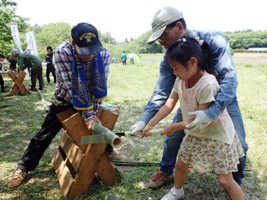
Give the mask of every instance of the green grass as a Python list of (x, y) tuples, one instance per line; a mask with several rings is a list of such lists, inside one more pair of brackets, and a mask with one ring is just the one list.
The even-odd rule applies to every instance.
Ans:
[[(244, 119), (247, 136), (247, 141), (249, 145), (248, 158), (248, 167), (247, 167), (250, 171), (247, 173), (245, 181), (247, 189), (253, 191), (262, 199), (267, 199), (267, 145), (266, 147), (267, 139), (267, 132), (266, 128), (267, 116), (267, 91), (266, 93), (267, 86), (264, 82), (266, 81), (267, 75), (267, 66), (263, 64), (257, 64), (253, 63), (253, 64), (238, 65), (239, 85), (238, 95)], [(263, 190), (259, 190), (260, 187)], [(261, 60), (260, 58), (257, 59)]]
[[(27, 96), (7, 96), (7, 93), (0, 93), (0, 199), (64, 199), (51, 163), (52, 156), (59, 143), (60, 134), (57, 135), (43, 156), (36, 170), (29, 174), (28, 182), (15, 190), (9, 190), (6, 185), (7, 179), (16, 167), (16, 163), (22, 155), (34, 133), (38, 130), (43, 120), (43, 107), (37, 92)], [(267, 94), (266, 90), (267, 70), (267, 57), (264, 53), (257, 56), (250, 56), (250, 54), (241, 55), (234, 55), (239, 79), (238, 96), (247, 134), (247, 141), (249, 145), (248, 160), (243, 187), (246, 192), (247, 199), (254, 199), (267, 200), (267, 132)], [(110, 69), (110, 74), (108, 83), (109, 89), (108, 103), (120, 106), (120, 115), (114, 130), (116, 132), (125, 131), (140, 118), (144, 107), (151, 95), (159, 74), (159, 63), (162, 55), (140, 55), (142, 64), (122, 66), (122, 64), (111, 64)], [(156, 190), (143, 190), (143, 184), (148, 181), (157, 167), (118, 167), (123, 178), (122, 182), (112, 187), (105, 187), (96, 179), (92, 185), (87, 197), (81, 197), (77, 199), (100, 200), (111, 194), (119, 196), (123, 199), (138, 199), (142, 200), (149, 199), (158, 199), (170, 189), (172, 183)], [(143, 139), (137, 137), (123, 137), (121, 147), (119, 151), (123, 160), (151, 162), (159, 162), (161, 159), (164, 137), (157, 135)], [(185, 185), (186, 199), (197, 200), (217, 199), (224, 200), (229, 199), (218, 183), (215, 176), (211, 174), (202, 174), (190, 172)], [(53, 83), (45, 86), (43, 94), (46, 99), (53, 97)], [(9, 90), (12, 84), (9, 78), (5, 75), (5, 83)], [(172, 120), (172, 114), (160, 124), (168, 123)], [(26, 86), (30, 85), (29, 81), (25, 81)]]

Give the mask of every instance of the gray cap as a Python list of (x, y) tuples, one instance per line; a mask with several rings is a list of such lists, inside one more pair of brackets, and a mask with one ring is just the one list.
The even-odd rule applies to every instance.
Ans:
[(11, 54), (12, 55), (19, 55), (20, 53), (21, 52), (17, 49), (12, 49)]
[(147, 43), (150, 44), (157, 40), (162, 34), (168, 25), (182, 18), (183, 18), (183, 16), (182, 12), (179, 11), (173, 7), (165, 7), (157, 11), (157, 12), (154, 16), (151, 24), (152, 28), (152, 34), (148, 40)]

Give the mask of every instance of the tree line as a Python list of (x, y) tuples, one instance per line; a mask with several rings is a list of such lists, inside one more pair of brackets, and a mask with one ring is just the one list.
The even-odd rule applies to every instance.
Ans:
[[(70, 34), (71, 26), (67, 23), (52, 23), (42, 26), (36, 25), (32, 26), (28, 23), (29, 19), (15, 14), (17, 4), (10, 0), (0, 0), (0, 43), (1, 53), (7, 55), (10, 53), (11, 49), (15, 47), (11, 34), (10, 24), (15, 23), (18, 25), (23, 50), (27, 48), (25, 32), (34, 31), (39, 54), (42, 59), (44, 59), (46, 52), (46, 47), (49, 45), (55, 48), (56, 47), (63, 42), (67, 40)], [(127, 37), (124, 42), (117, 42), (109, 32), (104, 33), (100, 33), (100, 37), (105, 47), (108, 48), (113, 56), (114, 60), (119, 60), (122, 51), (133, 52), (138, 54), (149, 53), (162, 53), (164, 50), (162, 46), (156, 43), (149, 45), (146, 43), (152, 31), (147, 31), (136, 39), (130, 38), (128, 41)], [(253, 47), (267, 47), (267, 31), (260, 31), (244, 30), (246, 31), (226, 32), (222, 33), (230, 41), (230, 47), (234, 50), (246, 50)]]

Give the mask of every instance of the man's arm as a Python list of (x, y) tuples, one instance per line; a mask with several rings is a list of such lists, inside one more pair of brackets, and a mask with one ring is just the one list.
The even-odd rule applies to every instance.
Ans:
[(209, 43), (213, 56), (213, 67), (215, 74), (220, 86), (220, 89), (218, 93), (215, 98), (215, 102), (209, 107), (205, 110), (205, 114), (211, 119), (215, 119), (231, 102), (236, 96), (236, 91), (238, 83), (234, 64), (230, 50), (229, 43), (224, 36), (216, 32), (214, 32), (209, 35), (208, 39), (204, 37), (203, 39)]
[(24, 62), (24, 56), (21, 54), (20, 54), (17, 59), (17, 62), (19, 70), (25, 70), (26, 68)]
[(141, 119), (143, 121), (146, 123), (155, 115), (168, 98), (172, 90), (176, 77), (173, 73), (172, 69), (165, 59), (161, 62), (160, 67), (160, 75), (159, 80), (158, 80), (153, 93), (149, 101), (145, 107), (144, 109), (144, 113)]
[(138, 132), (142, 130), (145, 126), (148, 121), (155, 115), (168, 98), (172, 90), (176, 77), (173, 73), (173, 70), (164, 58), (162, 62), (160, 64), (160, 76), (150, 100), (145, 107), (143, 115), (140, 120), (130, 127), (129, 131), (133, 134)]
[[(177, 92), (173, 91), (170, 96), (167, 100), (165, 104), (161, 107), (154, 117), (150, 120), (142, 131), (142, 137), (145, 137), (151, 135), (151, 129), (163, 119), (171, 113), (171, 112), (174, 108), (179, 98)], [(163, 134), (165, 131), (164, 129)]]
[(171, 112), (174, 108), (179, 98), (177, 93), (176, 92), (172, 92), (172, 93), (166, 102), (159, 110), (153, 118), (148, 122), (147, 126), (153, 127), (157, 124), (163, 119), (171, 113)]
[(55, 88), (55, 95), (56, 97), (60, 97), (71, 103), (71, 62), (70, 57), (71, 59), (71, 53), (70, 48), (69, 50), (66, 44), (63, 47), (63, 45), (56, 49), (55, 48), (53, 59), (52, 61), (54, 65), (56, 73), (57, 81)]

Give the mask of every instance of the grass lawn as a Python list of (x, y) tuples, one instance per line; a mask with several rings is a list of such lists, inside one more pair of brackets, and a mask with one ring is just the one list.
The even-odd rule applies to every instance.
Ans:
[[(7, 96), (8, 92), (0, 94), (0, 199), (64, 199), (51, 163), (52, 156), (59, 143), (60, 134), (57, 135), (45, 153), (35, 171), (29, 174), (29, 180), (15, 191), (7, 188), (6, 182), (26, 148), (31, 137), (40, 127), (44, 115), (42, 103), (37, 91), (28, 96)], [(243, 115), (249, 147), (248, 160), (243, 186), (248, 200), (253, 199), (267, 200), (267, 103), (267, 54), (237, 53), (234, 56), (239, 81), (238, 96), (240, 107)], [(162, 55), (140, 55), (142, 64), (134, 65), (111, 64), (110, 69), (110, 74), (108, 83), (109, 89), (108, 103), (120, 106), (120, 115), (114, 130), (116, 132), (127, 131), (131, 125), (137, 121), (141, 115), (144, 107), (151, 95), (159, 74), (159, 65)], [(93, 183), (87, 196), (78, 199), (103, 200), (110, 194), (116, 195), (123, 199), (135, 200), (158, 199), (167, 192), (172, 185), (171, 183), (157, 190), (146, 190), (142, 187), (150, 178), (153, 173), (158, 167), (131, 167), (117, 166), (123, 178), (122, 182), (112, 187), (104, 187), (97, 179)], [(137, 137), (123, 137), (120, 152), (123, 161), (157, 162), (161, 159), (164, 137), (155, 135), (144, 139)], [(224, 191), (218, 184), (215, 176), (211, 174), (202, 174), (190, 172), (184, 186), (186, 198), (190, 200), (229, 199)], [(47, 84), (42, 94), (47, 100), (52, 97), (54, 84)], [(5, 74), (4, 77), (7, 92), (11, 87), (12, 82)], [(161, 123), (170, 123), (173, 113)], [(29, 87), (30, 82), (25, 80), (25, 84)]]

